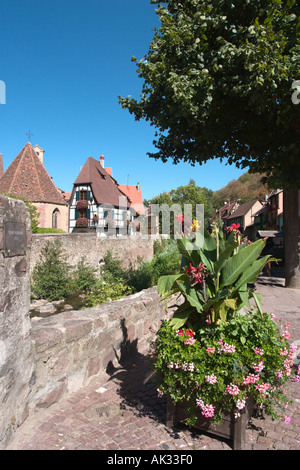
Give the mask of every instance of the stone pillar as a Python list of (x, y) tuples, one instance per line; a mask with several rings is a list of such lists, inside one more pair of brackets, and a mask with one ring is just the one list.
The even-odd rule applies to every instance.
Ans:
[(10, 440), (16, 427), (20, 426), (28, 414), (28, 404), (30, 391), (34, 381), (34, 366), (31, 336), (31, 325), (29, 316), (30, 300), (30, 280), (29, 276), (31, 237), (31, 228), (29, 211), (22, 201), (9, 198), (0, 195), (0, 449), (4, 449)]

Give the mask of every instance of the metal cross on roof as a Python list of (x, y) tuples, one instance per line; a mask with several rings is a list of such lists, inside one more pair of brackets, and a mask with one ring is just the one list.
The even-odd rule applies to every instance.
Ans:
[(28, 135), (29, 140), (29, 142), (32, 135), (33, 135), (29, 129), (29, 132), (25, 134)]

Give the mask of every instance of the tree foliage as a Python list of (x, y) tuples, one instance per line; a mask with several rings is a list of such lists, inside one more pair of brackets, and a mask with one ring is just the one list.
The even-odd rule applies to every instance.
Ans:
[(151, 204), (157, 204), (161, 206), (166, 205), (170, 207), (176, 204), (184, 216), (184, 205), (192, 205), (192, 220), (196, 219), (196, 205), (204, 205), (204, 224), (207, 228), (210, 219), (214, 213), (212, 202), (213, 200), (213, 191), (205, 187), (197, 186), (195, 180), (191, 179), (187, 185), (182, 185), (168, 192), (164, 192), (151, 199)]
[(293, 85), (299, 77), (300, 41), (300, 6), (298, 0), (189, 0), (150, 0), (154, 4), (158, 4), (157, 13), (162, 24), (155, 33), (148, 52), (141, 60), (131, 59), (136, 63), (138, 74), (144, 81), (140, 100), (119, 97), (121, 105), (134, 115), (137, 120), (145, 119), (157, 128), (155, 144), (157, 151), (148, 155), (165, 162), (170, 158), (175, 164), (182, 160), (195, 164), (201, 164), (213, 158), (223, 159), (242, 168), (249, 168), (251, 172), (265, 173), (270, 185), (291, 189), (300, 187), (300, 121), (299, 114), (300, 106), (292, 101)]
[(232, 180), (226, 185), (213, 193), (213, 206), (215, 209), (219, 209), (223, 206), (225, 201), (230, 203), (239, 199), (241, 204), (252, 201), (257, 199), (263, 202), (265, 200), (265, 196), (269, 194), (272, 190), (266, 184), (262, 184), (261, 181), (262, 175), (258, 173), (254, 174), (247, 172), (241, 176), (236, 180)]

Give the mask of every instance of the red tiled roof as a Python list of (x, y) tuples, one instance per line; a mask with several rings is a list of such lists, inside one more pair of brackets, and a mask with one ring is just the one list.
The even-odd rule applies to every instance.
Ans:
[(40, 202), (57, 204), (62, 205), (67, 205), (67, 203), (54, 183), (44, 166), (39, 159), (31, 143), (29, 141), (8, 167), (0, 179), (0, 191), (3, 193), (9, 193), (21, 196), (32, 202)]
[(95, 199), (98, 204), (109, 204), (118, 207), (120, 202), (119, 197), (126, 198), (127, 208), (130, 202), (126, 196), (119, 187), (117, 182), (102, 166), (99, 161), (89, 156), (85, 164), (82, 168), (76, 180), (75, 179), (74, 185), (86, 184), (90, 184)]
[(142, 195), (140, 187), (136, 185), (118, 185), (122, 192), (123, 192), (128, 196), (131, 202), (134, 206), (135, 211), (139, 214), (143, 214), (145, 213), (145, 209), (143, 203)]

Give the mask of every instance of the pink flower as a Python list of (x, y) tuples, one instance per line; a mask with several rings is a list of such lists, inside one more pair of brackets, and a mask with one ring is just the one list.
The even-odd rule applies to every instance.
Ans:
[(245, 407), (246, 403), (246, 400), (245, 399), (239, 400), (241, 399), (238, 399), (236, 404), (238, 409), (241, 410)]
[(260, 392), (258, 393), (265, 394), (266, 394), (270, 386), (270, 385), (266, 383), (262, 383), (262, 384), (255, 385), (255, 388)]
[(264, 368), (265, 366), (263, 365), (264, 363), (262, 360), (258, 365), (254, 363), (252, 363), (252, 366), (256, 373), (257, 373), (261, 372)]
[(242, 385), (247, 385), (255, 383), (259, 380), (259, 374), (255, 375), (253, 374), (249, 374), (245, 379), (244, 377), (244, 382), (243, 380)]
[(226, 386), (226, 390), (225, 394), (228, 393), (226, 394), (234, 395), (238, 395), (238, 394), (240, 391), (240, 389), (235, 385), (231, 383), (231, 384)]
[(193, 338), (188, 338), (184, 340), (184, 344), (187, 345), (192, 345), (197, 341)]
[(285, 424), (289, 424), (291, 420), (291, 417), (285, 417)]
[(208, 347), (206, 350), (207, 353), (215, 353), (215, 348), (213, 347)]
[(254, 349), (254, 350), (256, 354), (258, 354), (262, 356), (264, 354), (264, 350), (257, 347)]
[(290, 353), (289, 352), (286, 348), (282, 350), (281, 348), (280, 352), (280, 355), (286, 356)]
[(208, 418), (214, 416), (214, 406), (212, 405), (205, 405), (202, 399), (196, 399), (196, 405), (200, 407), (202, 411), (201, 412), (202, 415)]
[(218, 382), (217, 377), (213, 374), (205, 377), (207, 383), (208, 382), (209, 384), (213, 384)]
[(221, 342), (221, 347), (218, 351), (219, 353), (222, 352), (229, 353), (233, 353), (237, 350), (236, 349), (234, 345), (230, 345), (226, 343), (222, 344)]

